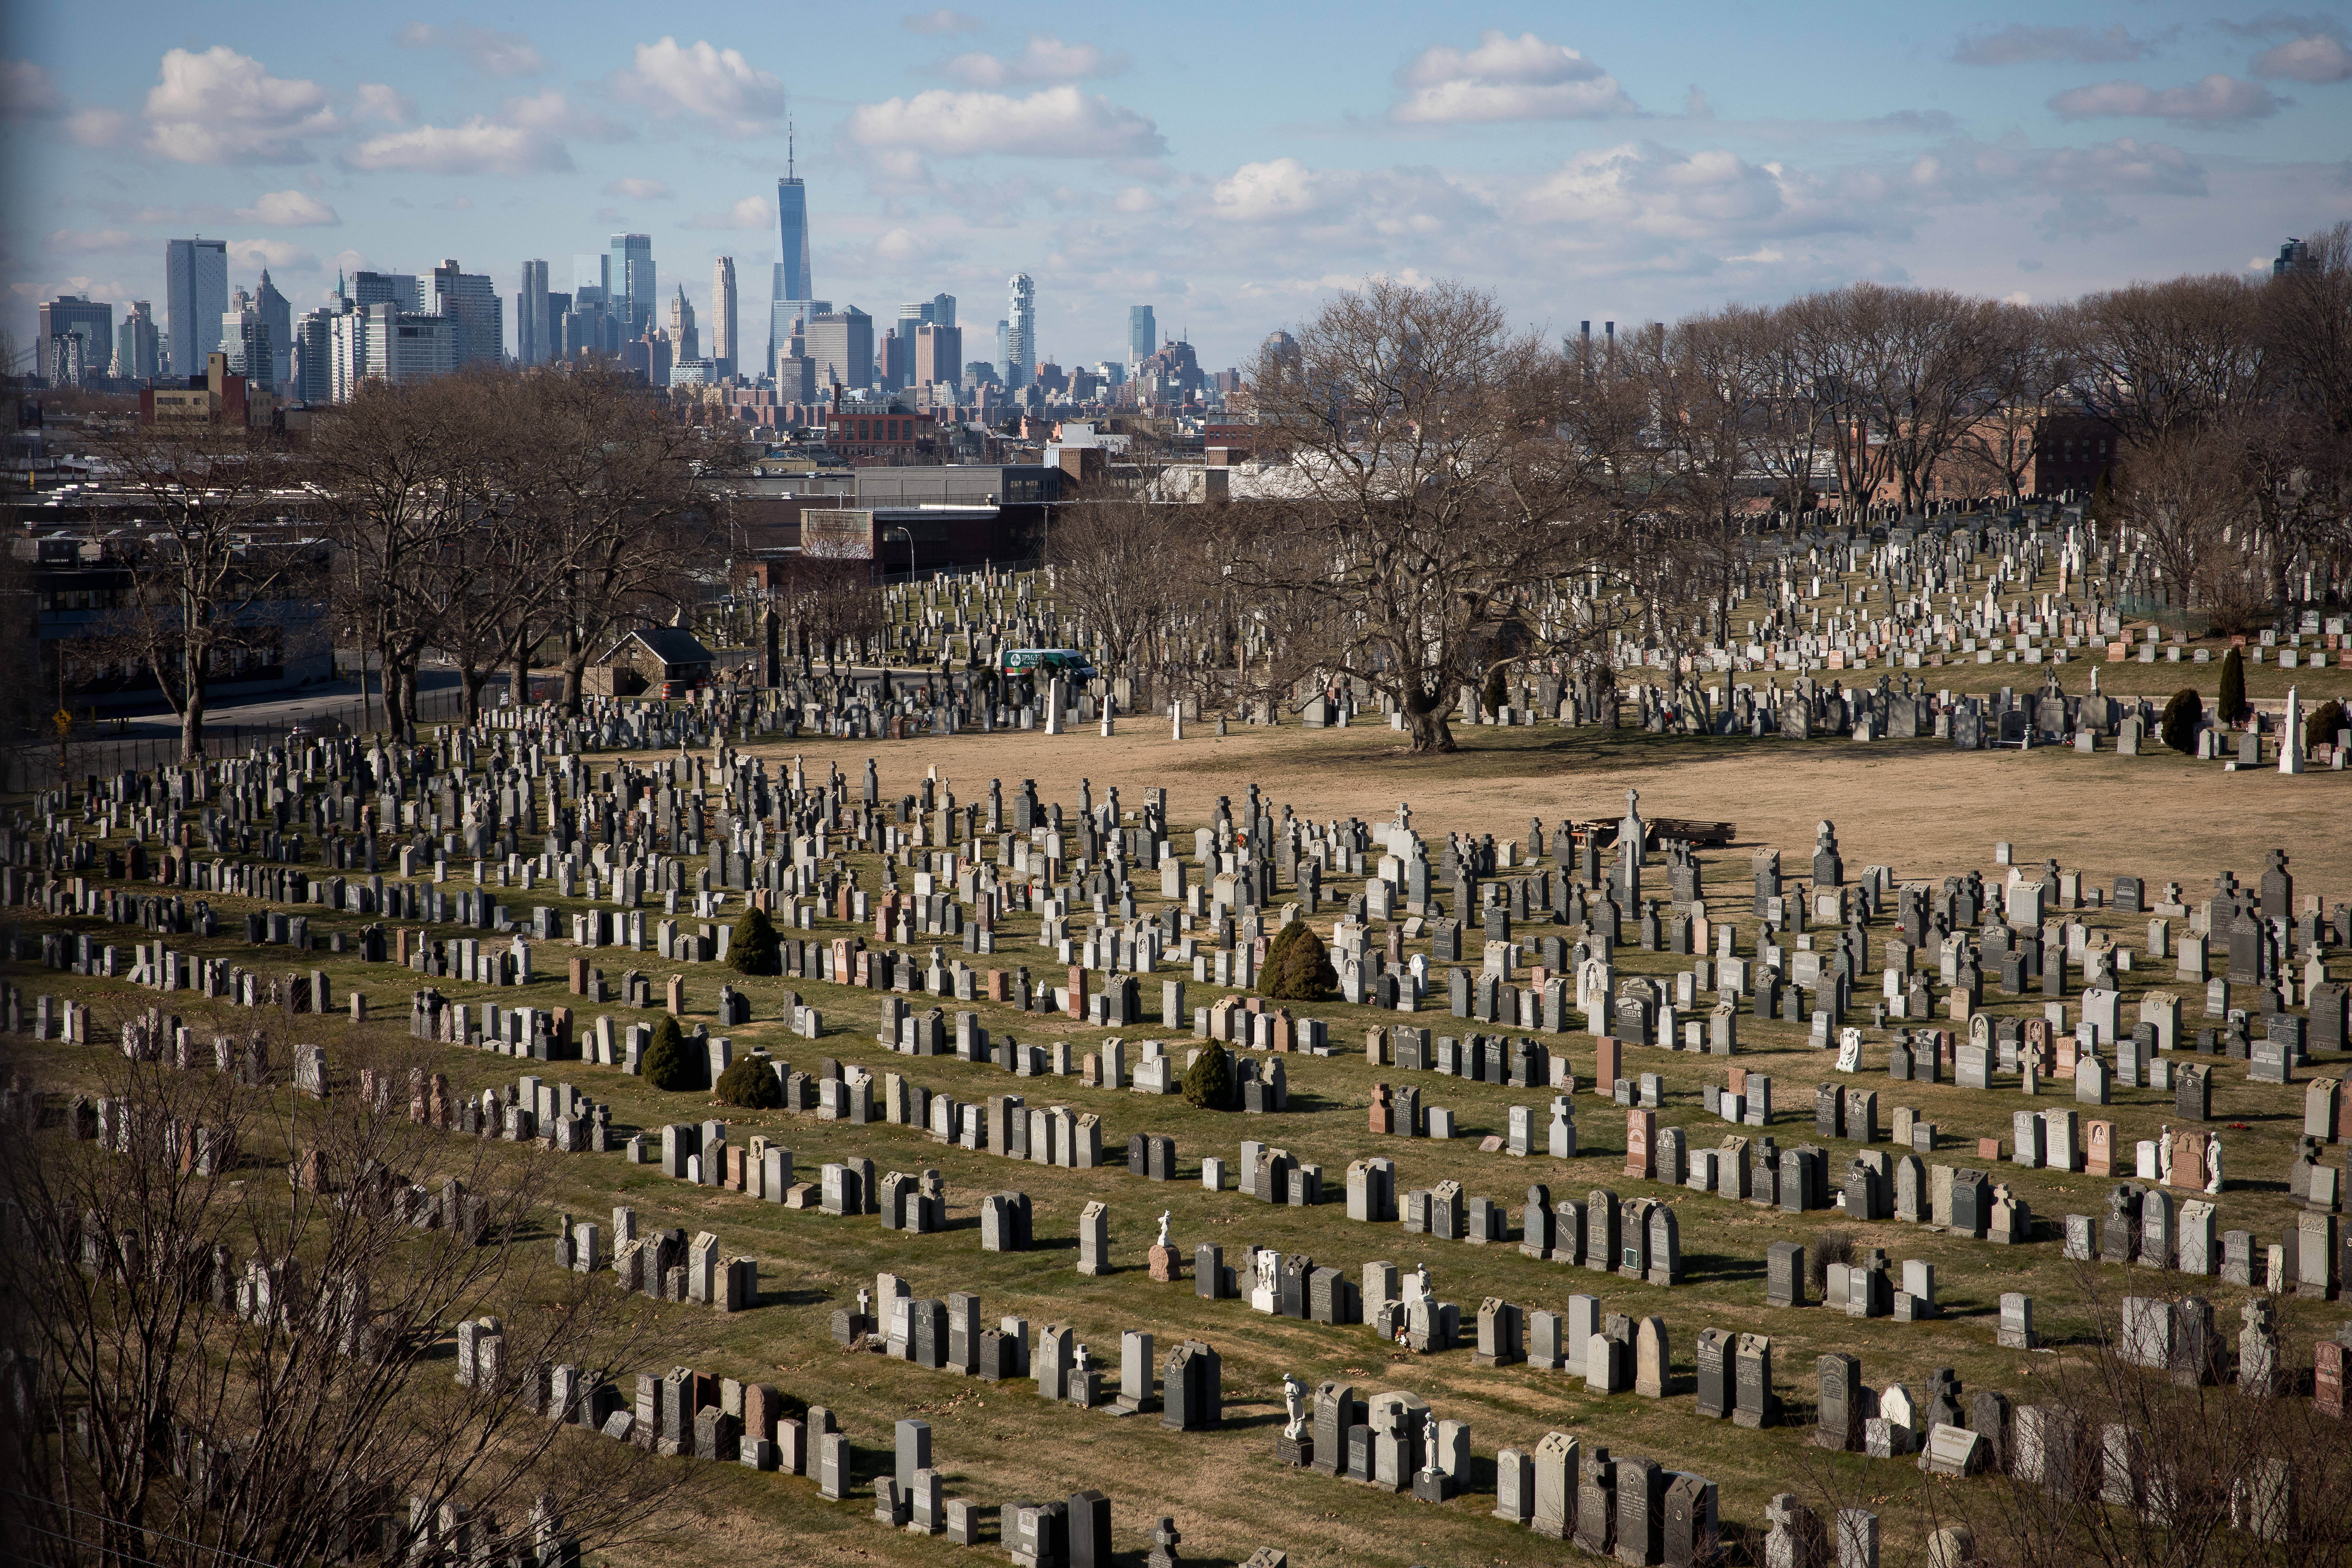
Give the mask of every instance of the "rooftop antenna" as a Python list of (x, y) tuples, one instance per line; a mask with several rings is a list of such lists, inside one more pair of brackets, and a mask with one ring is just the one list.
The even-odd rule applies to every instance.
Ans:
[(795, 130), (793, 119), (788, 115), (788, 179), (794, 178), (794, 159)]

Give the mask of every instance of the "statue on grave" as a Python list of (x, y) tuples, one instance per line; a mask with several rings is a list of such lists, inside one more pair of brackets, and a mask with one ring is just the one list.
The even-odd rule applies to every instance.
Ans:
[(2171, 1184), (2173, 1167), (2173, 1150), (2172, 1132), (2168, 1124), (2160, 1126), (2160, 1133), (2157, 1150), (2159, 1168), (2159, 1181), (2166, 1185)]
[(1293, 1373), (1286, 1373), (1283, 1383), (1284, 1394), (1288, 1418), (1284, 1432), (1286, 1437), (1295, 1441), (1307, 1436), (1308, 1422), (1306, 1406), (1307, 1391), (1305, 1384)]
[(1159, 1232), (1156, 1246), (1160, 1247), (1166, 1247), (1170, 1246), (1169, 1227), (1171, 1215), (1170, 1211), (1163, 1211), (1159, 1221)]
[(2218, 1137), (2209, 1141), (2206, 1152), (2208, 1179), (2204, 1191), (2209, 1195), (2217, 1195), (2222, 1192), (2224, 1184), (2223, 1157), (2221, 1143)]
[(1440, 1474), (1437, 1423), (1433, 1411), (1424, 1414), (1423, 1443), (1426, 1458), (1422, 1472), (1427, 1475)]

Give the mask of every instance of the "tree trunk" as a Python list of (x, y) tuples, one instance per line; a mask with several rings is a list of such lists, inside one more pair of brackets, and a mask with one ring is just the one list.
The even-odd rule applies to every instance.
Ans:
[(399, 675), (399, 667), (389, 646), (380, 646), (378, 649), (381, 691), (386, 732), (396, 741), (404, 735), (406, 729), (406, 711)]
[(193, 765), (204, 756), (205, 699), (201, 685), (192, 685), (187, 696), (182, 718), (181, 761), (184, 765)]
[(487, 672), (478, 670), (468, 660), (461, 660), (459, 664), (461, 685), (463, 721), (469, 726), (478, 723), (480, 718), (480, 691), (488, 678)]
[(530, 659), (531, 645), (527, 636), (519, 633), (512, 653), (509, 696), (509, 706), (519, 710), (529, 701), (530, 691)]
[(566, 716), (578, 716), (582, 709), (586, 658), (583, 646), (575, 628), (567, 626), (563, 637), (563, 652), (562, 704)]
[(182, 721), (181, 759), (183, 765), (194, 765), (204, 756), (204, 730), (205, 705), (205, 676), (203, 653), (184, 643), (182, 658), (184, 693)]
[(1447, 710), (1439, 700), (1416, 693), (1406, 693), (1403, 704), (1412, 739), (1411, 748), (1412, 754), (1451, 754), (1458, 750), (1451, 732)]

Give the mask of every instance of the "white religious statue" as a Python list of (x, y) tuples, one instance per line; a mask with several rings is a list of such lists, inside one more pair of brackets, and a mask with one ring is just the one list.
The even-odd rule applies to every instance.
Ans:
[(1289, 1418), (1285, 1429), (1284, 1436), (1295, 1440), (1305, 1438), (1308, 1431), (1306, 1385), (1294, 1374), (1286, 1373), (1284, 1379), (1284, 1395)]
[(2207, 1151), (2208, 1181), (2204, 1190), (2209, 1196), (2222, 1193), (2224, 1179), (2222, 1147), (2217, 1138), (2209, 1142)]
[(1424, 1414), (1423, 1443), (1426, 1458), (1422, 1473), (1432, 1475), (1440, 1474), (1438, 1436), (1438, 1426), (1433, 1412)]
[(1171, 1215), (1170, 1211), (1163, 1211), (1159, 1220), (1159, 1232), (1156, 1246), (1164, 1248), (1171, 1245), (1169, 1232)]
[(2168, 1123), (2160, 1127), (2160, 1134), (2158, 1142), (2158, 1173), (2160, 1184), (2167, 1185), (2171, 1184), (2173, 1170), (2173, 1147), (2170, 1129)]

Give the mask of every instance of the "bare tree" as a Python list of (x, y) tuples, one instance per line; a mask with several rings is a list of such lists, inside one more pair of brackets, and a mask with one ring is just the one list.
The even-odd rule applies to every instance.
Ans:
[(578, 711), (586, 664), (613, 638), (626, 629), (666, 622), (690, 605), (698, 590), (689, 573), (708, 563), (715, 536), (712, 476), (732, 466), (731, 435), (680, 425), (663, 407), (606, 367), (523, 375), (519, 394), (530, 402), (522, 445), (509, 469), (517, 521), (541, 544), (537, 556), (550, 579), (546, 615), (561, 642), (566, 710)]
[(812, 538), (804, 529), (803, 549), (784, 565), (777, 595), (777, 613), (789, 620), (804, 664), (821, 653), (829, 665), (854, 655), (855, 647), (883, 631), (883, 598), (870, 554), (849, 553), (849, 542), (829, 538)]
[[(536, 1229), (545, 1164), (490, 1140), (457, 1138), (412, 1121), (404, 1057), (376, 1055), (382, 1101), (345, 1079), (327, 1101), (264, 1083), (238, 1037), (236, 1071), (183, 1070), (158, 1058), (159, 1028), (141, 1046), (94, 1057), (96, 1096), (76, 1100), (58, 1126), (6, 1139), (0, 1171), (14, 1224), (9, 1290), (0, 1301), (14, 1415), (4, 1456), (19, 1503), (1, 1511), (0, 1539), (18, 1560), (116, 1564), (330, 1561), (354, 1552), (397, 1562), (461, 1513), (479, 1539), (535, 1513), (588, 1535), (634, 1535), (675, 1484), (626, 1448), (546, 1418), (545, 1368), (566, 1363), (591, 1390), (668, 1349), (637, 1300), (593, 1277), (560, 1268)], [(488, 1315), (503, 1321), (502, 1366), (467, 1380), (446, 1357), (457, 1325)]]
[[(2038, 1440), (2030, 1447), (2014, 1426), (2007, 1457), (2012, 1472), (1958, 1486), (1921, 1488), (1922, 1522), (1929, 1528), (1959, 1526), (1974, 1537), (1973, 1557), (2006, 1568), (2223, 1568), (2284, 1562), (2330, 1568), (2352, 1562), (2352, 1463), (2340, 1426), (2296, 1394), (2293, 1374), (2264, 1384), (2242, 1362), (2234, 1382), (2225, 1344), (2240, 1325), (2214, 1322), (2212, 1340), (2203, 1338), (2209, 1305), (2193, 1298), (2147, 1297), (2149, 1320), (2171, 1320), (2162, 1337), (2143, 1335), (2123, 1320), (2123, 1303), (2087, 1268), (2081, 1300), (2092, 1317), (2092, 1330), (2036, 1371), (2031, 1401)], [(2307, 1343), (2289, 1348), (2294, 1364), (2309, 1366)]]
[(209, 689), (237, 658), (283, 635), (273, 611), (279, 599), (314, 590), (309, 578), (322, 563), (320, 552), (305, 547), (299, 530), (280, 526), (281, 517), (305, 509), (285, 450), (270, 435), (236, 425), (194, 420), (121, 425), (98, 437), (96, 448), (117, 483), (139, 495), (151, 525), (117, 546), (129, 560), (129, 599), (118, 626), (153, 674), (180, 720), (182, 761), (201, 758)]
[(1179, 607), (1194, 601), (1198, 533), (1188, 525), (1193, 509), (1155, 501), (1146, 494), (1087, 494), (1057, 509), (1051, 550), (1055, 597), (1076, 610), (1100, 650), (1106, 674), (1127, 675), (1150, 687), (1163, 661), (1162, 638)]
[(2125, 464), (2115, 495), (2123, 521), (2137, 530), (2150, 560), (2182, 607), (2203, 606), (2213, 599), (2221, 576), (2242, 570), (2242, 563), (2226, 560), (2223, 548), (2226, 532), (2235, 524), (2242, 539), (2253, 520), (2252, 499), (2236, 459), (2235, 443), (2213, 430), (2187, 429), (2171, 433), (2132, 453)]
[(2087, 409), (2115, 426), (2130, 444), (2145, 446), (2182, 426), (2248, 407), (2267, 390), (2267, 358), (2257, 287), (2233, 276), (2219, 274), (2139, 284), (2083, 297), (2056, 318), (2065, 349), (2073, 363), (2074, 394)]
[(365, 382), (358, 396), (321, 419), (308, 437), (307, 471), (326, 514), (337, 552), (335, 583), (338, 620), (350, 626), (381, 665), (388, 728), (396, 734), (413, 734), (418, 662), (441, 629), (443, 567), (478, 513), (489, 449), (488, 430), (461, 416), (475, 401), (458, 377), (414, 384)]
[(1295, 352), (1261, 353), (1253, 380), (1265, 447), (1287, 455), (1278, 499), (1230, 506), (1210, 521), (1225, 578), (1252, 605), (1273, 690), (1319, 676), (1351, 676), (1390, 697), (1405, 717), (1416, 753), (1454, 750), (1447, 715), (1459, 689), (1525, 656), (1589, 654), (1602, 641), (1589, 594), (1570, 609), (1534, 600), (1570, 572), (1603, 566), (1619, 518), (1582, 481), (1586, 459), (1559, 432), (1570, 387), (1567, 362), (1532, 337), (1511, 335), (1493, 297), (1450, 281), (1419, 289), (1384, 279), (1334, 300), (1297, 330)]
[(2003, 303), (1991, 306), (1985, 314), (1992, 349), (1979, 404), (1973, 407), (1960, 431), (1955, 456), (1960, 469), (1981, 490), (2018, 499), (2035, 459), (2038, 435), (2054, 400), (2074, 379), (2074, 365), (2058, 342), (2053, 310)]

